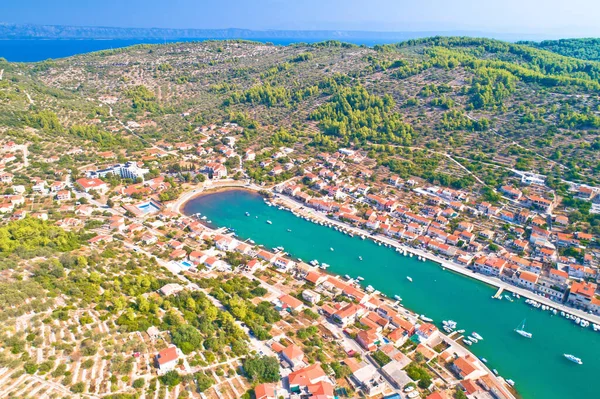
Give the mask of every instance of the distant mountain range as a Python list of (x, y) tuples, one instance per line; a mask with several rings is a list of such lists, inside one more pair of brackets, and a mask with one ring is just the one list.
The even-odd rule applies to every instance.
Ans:
[(542, 35), (499, 33), (476, 31), (431, 31), (383, 32), (361, 31), (321, 30), (259, 30), (237, 29), (172, 29), (148, 28), (93, 27), (57, 25), (37, 25), (0, 23), (0, 40), (15, 39), (153, 39), (157, 40), (190, 39), (244, 39), (248, 40), (293, 39), (310, 41), (327, 40), (354, 41), (358, 40), (367, 41), (393, 42), (425, 37), (440, 36), (461, 36), (494, 38), (508, 41), (527, 40), (540, 40), (553, 38), (547, 35)]

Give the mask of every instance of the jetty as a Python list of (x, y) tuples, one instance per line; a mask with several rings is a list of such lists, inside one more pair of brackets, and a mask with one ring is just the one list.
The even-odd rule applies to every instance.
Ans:
[(495, 295), (492, 297), (495, 299), (500, 299), (504, 290), (504, 287), (502, 286), (500, 286), (497, 291)]

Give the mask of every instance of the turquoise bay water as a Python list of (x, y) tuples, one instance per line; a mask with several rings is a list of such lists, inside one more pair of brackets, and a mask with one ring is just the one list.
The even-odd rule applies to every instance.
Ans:
[[(211, 220), (213, 227), (233, 227), (240, 239), (252, 238), (257, 244), (263, 244), (268, 250), (281, 245), (293, 257), (308, 261), (315, 259), (330, 264), (329, 271), (337, 274), (363, 277), (365, 286), (369, 284), (389, 296), (400, 295), (406, 308), (433, 318), (438, 325), (443, 319), (452, 319), (458, 322), (458, 329), (479, 333), (484, 339), (470, 348), (477, 356), (487, 358), (489, 367), (497, 369), (502, 376), (513, 379), (520, 394), (527, 399), (600, 398), (600, 392), (594, 381), (600, 370), (600, 334), (577, 326), (561, 317), (529, 307), (521, 299), (513, 303), (491, 299), (496, 289), (473, 279), (444, 270), (433, 262), (422, 262), (358, 237), (352, 238), (333, 229), (315, 224), (296, 217), (290, 212), (267, 206), (259, 195), (244, 191), (227, 191), (196, 198), (186, 204), (184, 210), (186, 214), (201, 213)], [(523, 338), (513, 331), (524, 318), (528, 320), (525, 328), (533, 334), (533, 339)], [(570, 353), (582, 358), (584, 365), (578, 366), (565, 359), (562, 353)], [(405, 276), (413, 277), (411, 284)]]

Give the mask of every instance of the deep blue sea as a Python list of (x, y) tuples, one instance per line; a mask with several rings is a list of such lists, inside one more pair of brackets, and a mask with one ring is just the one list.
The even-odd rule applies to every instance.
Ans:
[[(112, 49), (130, 46), (138, 44), (157, 44), (173, 42), (212, 40), (210, 39), (188, 39), (166, 40), (142, 39), (115, 39), (113, 40), (0, 40), (0, 57), (12, 62), (35, 62), (50, 59), (64, 58), (73, 55), (108, 49)], [(266, 39), (253, 39), (253, 41), (262, 42), (269, 42), (279, 45), (287, 45), (292, 43), (305, 42), (309, 43), (322, 41), (328, 39), (300, 39), (296, 38), (292, 39), (277, 39), (270, 38)], [(371, 46), (378, 44), (394, 42), (399, 40), (388, 41), (384, 40), (357, 39), (347, 40), (354, 44)]]

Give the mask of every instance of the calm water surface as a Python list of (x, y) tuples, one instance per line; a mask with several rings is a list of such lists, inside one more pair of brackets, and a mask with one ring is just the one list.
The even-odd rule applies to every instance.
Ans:
[[(340, 275), (363, 276), (365, 286), (369, 284), (391, 297), (398, 293), (407, 308), (432, 318), (438, 323), (445, 319), (452, 319), (458, 322), (458, 328), (478, 332), (484, 339), (470, 348), (478, 356), (487, 358), (489, 367), (497, 369), (502, 376), (513, 379), (520, 394), (528, 399), (600, 398), (600, 391), (594, 380), (600, 371), (600, 333), (596, 333), (590, 328), (584, 329), (560, 317), (530, 307), (520, 300), (514, 302), (493, 300), (494, 288), (475, 280), (441, 269), (437, 264), (403, 256), (390, 249), (356, 237), (352, 238), (333, 229), (315, 224), (296, 217), (290, 212), (267, 206), (259, 195), (245, 191), (226, 191), (196, 198), (186, 204), (184, 210), (186, 214), (203, 213), (214, 226), (234, 228), (239, 238), (250, 238), (269, 249), (282, 245), (291, 256), (308, 261), (314, 259), (330, 264), (329, 271)], [(533, 334), (533, 339), (526, 339), (512, 331), (526, 317), (526, 329)], [(565, 359), (562, 353), (570, 353), (583, 359), (584, 365), (578, 366)], [(405, 276), (413, 277), (411, 284)], [(244, 212), (249, 212), (252, 216), (246, 217)]]
[[(56, 59), (86, 53), (103, 50), (120, 48), (140, 44), (159, 44), (175, 42), (185, 42), (211, 40), (210, 38), (206, 39), (200, 38), (196, 39), (157, 40), (151, 39), (141, 39), (81, 40), (53, 40), (29, 39), (0, 40), (0, 58), (4, 58), (12, 62), (35, 62), (50, 59)], [(278, 45), (286, 45), (294, 43), (304, 42), (309, 43), (322, 41), (328, 39), (318, 39), (314, 38), (306, 39), (284, 39), (286, 38), (274, 39), (252, 39), (253, 41), (266, 43), (269, 42)], [(372, 46), (376, 44), (396, 42), (399, 40), (387, 40), (353, 39), (348, 41), (360, 45)]]

